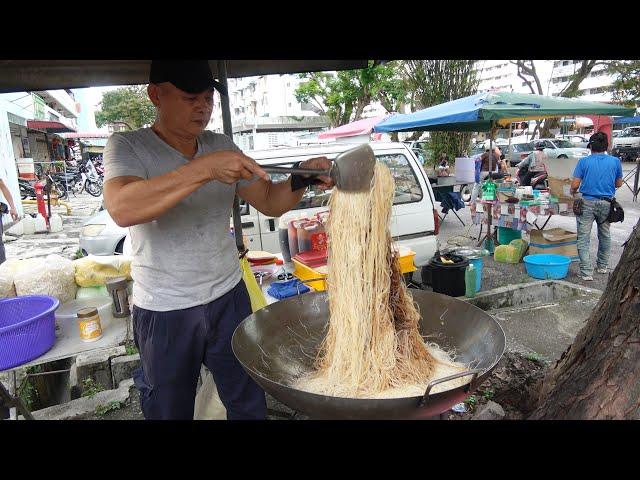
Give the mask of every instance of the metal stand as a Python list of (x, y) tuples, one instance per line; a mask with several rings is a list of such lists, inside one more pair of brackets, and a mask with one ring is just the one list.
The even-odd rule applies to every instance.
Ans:
[[(638, 198), (640, 191), (639, 178), (640, 180), (640, 156), (636, 160), (636, 164), (635, 168), (628, 173), (623, 179), (623, 182), (629, 189), (633, 194), (633, 201), (636, 202)], [(629, 184), (629, 181), (632, 177), (634, 178), (634, 183), (632, 188)]]
[(500, 244), (497, 239), (497, 235), (495, 229), (492, 231), (491, 227), (493, 226), (492, 221), (492, 212), (493, 204), (482, 204), (488, 207), (488, 224), (487, 233), (482, 237), (483, 224), (481, 223), (480, 227), (480, 232), (478, 238), (478, 247), (482, 247), (485, 240), (489, 239), (493, 239), (495, 247)]

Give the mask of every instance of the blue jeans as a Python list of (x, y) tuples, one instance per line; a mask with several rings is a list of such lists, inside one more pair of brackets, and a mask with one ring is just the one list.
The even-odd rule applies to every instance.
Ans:
[(133, 373), (135, 384), (140, 391), (141, 408), (146, 419), (174, 419), (193, 420), (197, 383), (201, 365), (205, 364), (212, 374), (221, 400), (227, 411), (227, 418), (231, 420), (244, 419), (266, 419), (266, 406), (265, 393), (244, 370), (232, 351), (231, 338), (235, 329), (242, 320), (251, 314), (250, 300), (244, 281), (240, 281), (235, 288), (218, 299), (207, 304), (182, 310), (159, 312), (147, 310), (134, 306), (133, 311), (134, 339), (139, 352), (142, 366)]
[(604, 200), (585, 200), (583, 202), (583, 215), (576, 216), (577, 226), (577, 246), (580, 259), (580, 275), (592, 275), (593, 271), (590, 256), (590, 239), (591, 231), (594, 220), (597, 222), (598, 230), (598, 239), (597, 268), (607, 269), (609, 260), (611, 240), (610, 235), (610, 224), (606, 220), (610, 210), (610, 203)]

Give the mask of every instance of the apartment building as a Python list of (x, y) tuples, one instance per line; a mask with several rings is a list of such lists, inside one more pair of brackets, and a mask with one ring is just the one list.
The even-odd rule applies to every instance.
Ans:
[[(263, 76), (229, 79), (228, 84), (234, 142), (244, 150), (262, 149), (285, 145), (296, 146), (299, 138), (306, 137), (329, 126), (329, 121), (316, 106), (299, 102), (295, 97), (295, 91), (303, 80), (296, 75), (270, 75)], [(214, 98), (215, 105), (214, 112), (208, 128), (214, 131), (222, 132), (220, 95), (216, 94)]]
[[(605, 102), (610, 102), (613, 100), (612, 87), (616, 79), (615, 76), (608, 73), (606, 65), (596, 65), (585, 79), (580, 83), (579, 90), (579, 98), (590, 101)], [(557, 96), (569, 83), (581, 64), (583, 60), (558, 60), (553, 62), (553, 72), (551, 78), (551, 95)]]

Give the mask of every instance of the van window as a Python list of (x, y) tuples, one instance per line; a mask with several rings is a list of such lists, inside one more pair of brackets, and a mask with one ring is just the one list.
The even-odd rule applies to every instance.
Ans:
[(423, 193), (414, 171), (405, 155), (401, 154), (391, 154), (387, 155), (380, 155), (376, 158), (385, 163), (391, 171), (395, 182), (395, 189), (394, 205), (421, 201), (423, 197)]
[[(376, 155), (377, 159), (384, 162), (390, 169), (395, 181), (396, 187), (394, 201), (394, 205), (421, 201), (423, 197), (423, 192), (415, 173), (406, 156), (402, 154), (388, 154), (386, 155)], [(291, 210), (302, 210), (328, 206), (331, 190), (323, 191), (316, 186), (312, 185), (305, 193), (301, 201)], [(287, 180), (288, 175), (282, 174), (270, 174), (271, 178), (274, 183)], [(279, 166), (292, 166), (292, 164), (282, 164), (278, 163)]]

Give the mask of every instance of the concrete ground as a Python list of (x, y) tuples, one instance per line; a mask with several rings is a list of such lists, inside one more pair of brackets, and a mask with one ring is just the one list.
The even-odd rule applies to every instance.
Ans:
[[(640, 216), (640, 202), (633, 202), (633, 196), (628, 186), (624, 185), (618, 190), (616, 197), (626, 213), (624, 222), (612, 224), (610, 228), (611, 234), (611, 253), (609, 267), (611, 272), (619, 262), (623, 249), (622, 245), (629, 237)], [(492, 257), (485, 257), (484, 262), (482, 284), (482, 291), (516, 283), (528, 282), (532, 280), (526, 273), (523, 263), (517, 265), (494, 262)], [(480, 226), (471, 224), (470, 209), (467, 207), (457, 212), (466, 225), (464, 228), (453, 214), (449, 213), (440, 228), (439, 240), (441, 247), (446, 246), (449, 239), (461, 240), (459, 236), (469, 236), (478, 237)], [(604, 291), (609, 275), (594, 273), (594, 281), (585, 282), (578, 278), (578, 262), (573, 262), (570, 267), (569, 274), (564, 280)], [(575, 216), (553, 216), (545, 229), (556, 228), (562, 228), (576, 232), (576, 223)], [(595, 265), (597, 250), (597, 228), (594, 222), (591, 235), (590, 251), (592, 261)], [(634, 168), (635, 164), (623, 163), (623, 171), (625, 175)], [(522, 237), (528, 240), (528, 234)], [(631, 178), (630, 185), (634, 185)]]
[[(102, 201), (102, 197), (95, 197), (84, 193), (77, 196), (71, 195), (67, 201), (71, 206), (71, 215), (66, 215), (67, 211), (63, 206), (52, 206), (52, 212), (61, 215), (63, 222), (63, 231), (58, 233), (48, 233), (24, 235), (14, 240), (9, 235), (5, 235), (5, 247), (7, 259), (16, 258), (22, 259), (45, 256), (51, 254), (58, 254), (71, 259), (79, 247), (79, 236), (83, 224), (99, 207)], [(37, 213), (37, 205), (24, 205), (24, 213)]]

